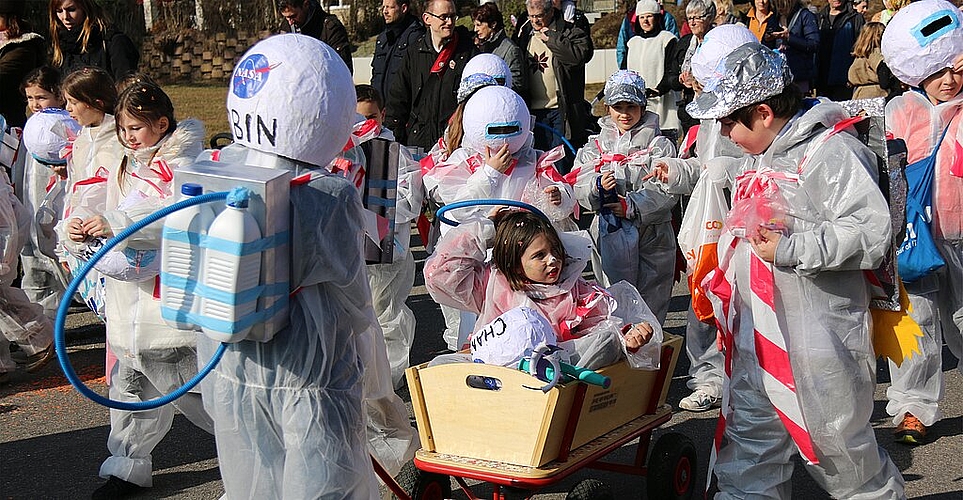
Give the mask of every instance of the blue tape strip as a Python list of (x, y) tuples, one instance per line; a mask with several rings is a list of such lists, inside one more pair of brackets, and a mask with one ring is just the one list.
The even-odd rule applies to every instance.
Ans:
[(260, 297), (271, 297), (289, 294), (289, 282), (282, 282), (266, 285), (261, 285), (236, 293), (224, 291), (201, 284), (198, 281), (163, 272), (160, 275), (162, 285), (192, 293), (197, 296), (216, 301), (224, 304), (233, 305), (242, 304), (256, 300)]
[(269, 308), (249, 314), (232, 322), (208, 317), (198, 314), (194, 314), (162, 306), (161, 311), (164, 320), (193, 324), (212, 331), (229, 334), (235, 334), (256, 324), (266, 322), (289, 306), (289, 298), (285, 295)]
[(162, 235), (164, 239), (189, 244), (218, 251), (237, 256), (244, 256), (283, 246), (289, 242), (289, 232), (285, 231), (247, 243), (239, 243), (209, 236), (194, 232), (164, 228)]
[[(485, 137), (488, 139), (500, 139), (512, 137), (522, 134), (521, 122), (517, 121), (513, 121), (509, 122), (503, 122), (491, 123), (486, 126), (486, 132)], [(517, 127), (517, 129), (509, 133), (492, 133), (488, 131), (492, 128), (498, 128), (500, 127)]]
[[(925, 18), (914, 27), (910, 31), (921, 47), (925, 47), (934, 42), (946, 33), (960, 26), (959, 12), (954, 12), (945, 9), (936, 12)], [(950, 23), (927, 36), (922, 34), (922, 30), (930, 24), (943, 17), (950, 17)]]
[(397, 180), (368, 179), (368, 187), (376, 189), (397, 189)]
[(383, 198), (382, 197), (372, 196), (368, 195), (366, 199), (367, 205), (374, 205), (388, 207), (395, 207), (396, 203), (396, 200)]

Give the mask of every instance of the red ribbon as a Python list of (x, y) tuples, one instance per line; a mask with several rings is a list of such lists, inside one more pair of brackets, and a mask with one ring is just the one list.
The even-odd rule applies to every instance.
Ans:
[(458, 31), (453, 31), (452, 36), (448, 43), (443, 47), (431, 68), (431, 73), (434, 74), (442, 75), (447, 67), (451, 58), (454, 54), (458, 43)]

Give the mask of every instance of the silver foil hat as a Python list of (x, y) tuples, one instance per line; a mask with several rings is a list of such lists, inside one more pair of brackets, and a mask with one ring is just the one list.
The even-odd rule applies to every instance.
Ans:
[(479, 89), (487, 86), (498, 85), (496, 78), (486, 73), (473, 73), (462, 78), (459, 85), (456, 95), (456, 99), (459, 104), (465, 101)]
[(685, 108), (694, 119), (717, 119), (725, 117), (743, 107), (758, 103), (781, 93), (792, 81), (792, 74), (783, 56), (758, 43), (749, 43), (737, 48), (720, 62), (715, 72), (719, 76), (704, 82), (703, 92)]
[(604, 103), (611, 106), (620, 102), (629, 102), (645, 107), (646, 101), (645, 93), (646, 85), (644, 80), (637, 72), (630, 70), (618, 70), (610, 76), (606, 82), (604, 90)]

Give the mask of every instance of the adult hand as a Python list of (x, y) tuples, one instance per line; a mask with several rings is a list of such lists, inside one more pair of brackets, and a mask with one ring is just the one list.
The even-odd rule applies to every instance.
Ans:
[(602, 174), (600, 182), (602, 189), (609, 191), (615, 189), (617, 185), (614, 173), (611, 169)]
[(781, 232), (771, 230), (761, 226), (757, 228), (756, 234), (750, 236), (750, 242), (757, 255), (766, 262), (773, 263), (779, 240), (782, 236)]
[(560, 190), (558, 186), (549, 186), (542, 191), (549, 195), (549, 202), (556, 206), (560, 205), (562, 200)]
[(549, 36), (548, 38), (547, 32), (550, 30), (546, 27), (545, 27), (540, 30), (535, 31), (534, 34), (537, 37), (543, 42), (549, 41), (548, 40)]
[(486, 164), (503, 174), (507, 171), (511, 164), (512, 159), (511, 154), (508, 150), (508, 144), (503, 144), (493, 155), (490, 147), (486, 146), (485, 153), (485, 160)]
[(85, 234), (95, 237), (110, 237), (114, 235), (106, 219), (102, 215), (98, 215), (89, 218), (84, 221), (82, 226)]
[(643, 182), (651, 179), (655, 179), (666, 184), (668, 181), (668, 170), (669, 168), (667, 163), (660, 161), (653, 165), (648, 173), (644, 175), (641, 179)]

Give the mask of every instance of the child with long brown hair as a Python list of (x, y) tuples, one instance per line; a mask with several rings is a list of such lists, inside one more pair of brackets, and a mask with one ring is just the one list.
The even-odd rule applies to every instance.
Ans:
[[(110, 269), (99, 267), (107, 276), (107, 346), (117, 359), (110, 372), (110, 398), (123, 401), (144, 401), (168, 393), (181, 386), (197, 373), (196, 335), (193, 331), (170, 328), (162, 318), (156, 292), (158, 269), (150, 264), (159, 262), (160, 227), (144, 229), (125, 241), (126, 246), (120, 252), (122, 258), (110, 261)], [(176, 121), (170, 98), (157, 85), (141, 82), (130, 85), (119, 96), (116, 108), (116, 135), (125, 150), (125, 158), (108, 179), (106, 211), (85, 219), (81, 226), (86, 238), (112, 237), (158, 209), (173, 202), (173, 172), (177, 167), (191, 163), (202, 150), (203, 125), (195, 120)], [(94, 493), (94, 498), (112, 498), (117, 495), (131, 493), (152, 485), (151, 451), (170, 429), (175, 407), (200, 428), (213, 433), (213, 422), (204, 409), (199, 394), (190, 392), (170, 405), (138, 413), (112, 409), (108, 447), (112, 455), (101, 465), (100, 476), (109, 480)]]
[(854, 45), (852, 53), (854, 60), (848, 71), (848, 78), (849, 84), (853, 89), (853, 99), (866, 99), (878, 97), (885, 97), (888, 93), (881, 87), (877, 70), (883, 59), (880, 49), (882, 37), (885, 25), (878, 22), (870, 22), (863, 27)]

